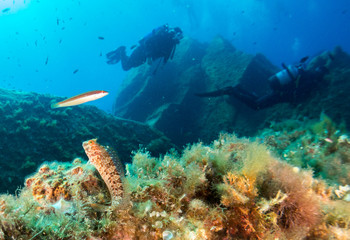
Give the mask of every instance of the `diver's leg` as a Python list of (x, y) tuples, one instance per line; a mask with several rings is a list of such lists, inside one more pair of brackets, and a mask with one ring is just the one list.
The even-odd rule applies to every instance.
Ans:
[(143, 48), (139, 46), (134, 50), (130, 56), (131, 57), (127, 57), (125, 51), (123, 55), (122, 53), (121, 56), (122, 68), (126, 71), (134, 67), (137, 67), (143, 64), (146, 60), (146, 56), (145, 52)]
[(261, 97), (256, 100), (257, 109), (262, 109), (270, 107), (278, 103), (285, 102), (286, 102), (286, 100), (282, 98), (280, 94), (277, 92), (273, 92), (270, 94), (268, 94)]
[(216, 97), (226, 95), (231, 95), (234, 88), (234, 87), (229, 86), (231, 87), (226, 87), (215, 91), (202, 93), (197, 93), (194, 95), (201, 97)]
[(226, 95), (234, 96), (234, 97), (242, 102), (252, 109), (258, 109), (257, 101), (258, 97), (244, 89), (239, 83), (238, 85), (237, 85), (233, 87), (226, 87), (213, 92), (201, 93), (196, 94), (197, 96), (202, 97), (216, 97)]
[(255, 110), (259, 110), (257, 102), (258, 98), (257, 96), (249, 92), (243, 88), (239, 85), (233, 87), (231, 94), (233, 96), (245, 104), (249, 107)]

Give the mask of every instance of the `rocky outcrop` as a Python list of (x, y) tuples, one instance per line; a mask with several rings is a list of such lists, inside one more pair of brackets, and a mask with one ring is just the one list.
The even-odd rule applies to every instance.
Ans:
[(337, 47), (332, 53), (326, 52), (312, 59), (308, 64), (308, 68), (314, 68), (324, 64), (329, 70), (324, 82), (313, 88), (308, 96), (293, 103), (282, 103), (263, 110), (257, 111), (251, 109), (233, 97), (223, 96), (212, 98), (197, 98), (194, 93), (212, 91), (239, 83), (247, 90), (261, 96), (271, 91), (267, 79), (281, 69), (273, 65), (261, 54), (253, 56), (237, 50), (227, 41), (220, 37), (216, 37), (208, 44), (202, 44), (190, 39), (184, 39), (179, 46), (174, 58), (154, 75), (152, 66), (146, 65), (131, 71), (117, 97), (116, 102), (115, 114), (122, 117), (144, 122), (160, 130), (176, 144), (181, 145), (200, 140), (208, 142), (216, 138), (220, 132), (234, 132), (239, 135), (248, 136), (255, 135), (258, 130), (268, 127), (272, 123), (290, 119), (319, 118), (322, 112), (329, 116), (337, 123), (345, 122), (350, 127), (350, 114), (349, 110), (350, 94), (350, 56)]
[[(265, 57), (259, 54), (255, 56), (247, 54), (237, 50), (227, 41), (218, 36), (208, 45), (200, 43), (191, 39), (184, 39), (177, 49), (174, 59), (168, 63), (154, 74), (154, 66), (145, 65), (131, 71), (120, 90), (116, 100), (115, 114), (121, 117), (144, 122), (160, 130), (177, 144), (181, 145), (201, 139), (208, 142), (216, 138), (220, 131), (237, 132), (245, 133), (253, 131), (256, 127), (256, 120), (265, 114), (258, 113), (253, 119), (245, 113), (253, 114), (253, 111), (241, 106), (240, 102), (234, 108), (228, 96), (202, 99), (195, 96), (196, 93), (216, 90), (223, 87), (232, 86), (240, 82), (260, 94), (267, 90), (267, 78), (277, 70)], [(259, 83), (251, 83), (257, 79), (261, 79)]]
[(303, 120), (304, 118), (315, 119), (319, 119), (321, 115), (325, 114), (338, 124), (343, 124), (348, 130), (350, 127), (350, 113), (349, 109), (350, 95), (350, 55), (344, 52), (340, 47), (336, 47), (332, 52), (325, 52), (315, 58), (309, 63), (308, 67), (313, 68), (316, 66), (324, 65), (329, 69), (329, 73), (324, 78), (324, 82), (320, 85), (315, 87), (309, 97), (295, 104), (279, 104), (266, 110), (266, 115), (265, 122), (278, 122), (287, 119), (296, 119)]
[(184, 135), (188, 135), (190, 139), (197, 134), (191, 133), (194, 129), (194, 121), (200, 117), (196, 110), (200, 105), (200, 99), (196, 98), (194, 93), (204, 90), (203, 81), (205, 76), (201, 68), (201, 60), (205, 52), (205, 46), (191, 39), (186, 39), (177, 50), (174, 59), (163, 66), (160, 66), (155, 75), (154, 70), (156, 63), (151, 66), (146, 64), (138, 68), (131, 71), (124, 83), (118, 95), (115, 106), (115, 112), (117, 116), (143, 122), (155, 127), (164, 132), (166, 136), (170, 136), (177, 141)]
[(126, 162), (130, 160), (131, 152), (137, 150), (141, 147), (145, 147), (154, 154), (164, 153), (172, 146), (168, 138), (158, 131), (142, 123), (117, 118), (107, 114), (93, 106), (77, 106), (68, 108), (50, 109), (51, 103), (62, 100), (56, 97), (31, 93), (22, 93), (0, 89), (0, 111), (1, 115), (0, 128), (0, 168), (2, 173), (0, 177), (0, 191), (13, 191), (19, 186), (23, 185), (24, 177), (35, 170), (41, 164), (46, 161), (71, 161), (76, 157), (85, 156), (82, 146), (82, 142), (97, 137), (102, 144), (112, 146), (118, 153), (122, 161)]

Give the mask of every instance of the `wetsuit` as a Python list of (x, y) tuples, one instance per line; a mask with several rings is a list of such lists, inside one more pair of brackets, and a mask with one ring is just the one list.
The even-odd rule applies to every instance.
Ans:
[(215, 97), (225, 95), (233, 96), (234, 97), (241, 101), (249, 107), (256, 110), (263, 109), (274, 105), (278, 103), (287, 102), (291, 103), (300, 101), (305, 99), (305, 97), (309, 96), (310, 92), (318, 86), (322, 81), (323, 77), (328, 71), (324, 66), (316, 68), (315, 70), (305, 70), (302, 68), (298, 69), (294, 74), (294, 76), (290, 75), (290, 80), (284, 84), (280, 84), (276, 79), (275, 75), (270, 78), (269, 81), (271, 89), (270, 93), (262, 96), (258, 96), (250, 92), (243, 88), (241, 84), (231, 87), (226, 87), (212, 92), (196, 94), (197, 96), (204, 97)]
[(107, 56), (108, 59), (107, 64), (116, 64), (121, 60), (123, 70), (127, 71), (133, 67), (137, 67), (145, 63), (148, 59), (153, 61), (157, 59), (163, 58), (164, 65), (169, 59), (172, 59), (177, 45), (183, 37), (182, 32), (180, 28), (170, 28), (166, 25), (164, 25), (152, 31), (152, 32), (139, 41), (139, 45), (133, 51), (130, 56), (126, 56), (126, 49), (124, 46), (120, 47), (116, 50), (108, 53)]

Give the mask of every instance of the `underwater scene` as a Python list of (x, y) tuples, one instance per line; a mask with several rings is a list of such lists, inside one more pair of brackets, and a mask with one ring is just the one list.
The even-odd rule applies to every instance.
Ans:
[(243, 239), (274, 240), (350, 240), (350, 5), (348, 0), (285, 0), (273, 1), (251, 0), (144, 0), (125, 1), (99, 0), (0, 0), (0, 239), (38, 240), (42, 239), (65, 240), (85, 239), (92, 240), (154, 240), (239, 240)]

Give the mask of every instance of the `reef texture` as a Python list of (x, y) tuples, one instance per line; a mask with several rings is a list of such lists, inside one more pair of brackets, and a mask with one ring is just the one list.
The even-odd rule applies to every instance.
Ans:
[(146, 64), (138, 68), (131, 70), (119, 91), (116, 101), (115, 115), (125, 118), (143, 122), (155, 127), (160, 130), (175, 143), (181, 146), (190, 142), (195, 142), (199, 139), (209, 142), (215, 139), (220, 131), (230, 132), (239, 130), (251, 132), (250, 128), (254, 128), (253, 120), (257, 120), (260, 115), (254, 115), (254, 111), (243, 107), (234, 107), (226, 101), (227, 97), (204, 99), (195, 96), (195, 93), (211, 91), (228, 86), (232, 86), (240, 82), (248, 85), (255, 80), (253, 91), (263, 94), (267, 91), (267, 78), (279, 69), (274, 66), (261, 54), (254, 56), (238, 51), (227, 41), (220, 37), (216, 37), (210, 44), (203, 44), (191, 39), (183, 39), (177, 49), (173, 60), (168, 62), (165, 66), (159, 68), (155, 75), (153, 69), (156, 63), (151, 66)]
[[(290, 120), (276, 123), (272, 123), (268, 129), (264, 129), (257, 137), (257, 141), (262, 141), (269, 146), (272, 151), (282, 159), (291, 164), (298, 167), (312, 169), (314, 176), (325, 179), (328, 183), (333, 184), (350, 185), (350, 139), (344, 124), (338, 125), (323, 113), (319, 120)], [(350, 195), (347, 197), (350, 202)]]
[(208, 44), (202, 44), (190, 39), (184, 39), (177, 48), (174, 59), (161, 68), (154, 75), (152, 66), (145, 65), (132, 70), (125, 80), (116, 100), (115, 115), (143, 122), (155, 127), (160, 130), (175, 143), (181, 146), (190, 142), (195, 142), (199, 139), (207, 143), (215, 139), (221, 131), (234, 132), (239, 135), (252, 136), (272, 122), (282, 121), (286, 119), (302, 119), (306, 117), (317, 120), (323, 111), (338, 123), (344, 120), (349, 128), (350, 124), (349, 106), (350, 98), (350, 80), (350, 56), (344, 52), (338, 47), (331, 53), (334, 60), (330, 61), (329, 53), (324, 53), (312, 59), (307, 67), (312, 68), (322, 61), (329, 69), (329, 73), (325, 77), (325, 84), (315, 88), (309, 97), (293, 104), (280, 104), (264, 110), (256, 111), (252, 110), (233, 97), (225, 96), (214, 98), (197, 98), (194, 93), (213, 91), (240, 83), (248, 90), (258, 95), (263, 95), (269, 91), (268, 78), (280, 70), (260, 54), (254, 56), (242, 52), (234, 48), (231, 43), (220, 37), (216, 37)]
[(325, 114), (338, 124), (344, 123), (348, 131), (350, 127), (350, 113), (349, 109), (350, 95), (348, 94), (350, 91), (350, 55), (344, 52), (340, 47), (336, 47), (331, 53), (333, 60), (330, 59), (329, 52), (324, 52), (310, 61), (309, 68), (319, 65), (320, 62), (329, 68), (329, 72), (325, 77), (325, 83), (315, 88), (308, 98), (302, 100), (292, 105), (290, 104), (280, 104), (264, 111), (266, 115), (265, 122), (265, 126), (268, 126), (272, 122), (282, 121), (288, 119), (294, 119), (303, 120), (304, 118), (315, 119), (319, 119), (322, 114)]
[(137, 149), (141, 146), (146, 147), (154, 154), (166, 152), (171, 146), (170, 141), (161, 133), (144, 124), (116, 118), (92, 106), (78, 106), (51, 110), (50, 105), (63, 99), (60, 98), (32, 93), (24, 93), (0, 89), (0, 112), (1, 116), (0, 127), (0, 167), (1, 171), (0, 180), (0, 192), (8, 191), (13, 192), (23, 183), (24, 177), (36, 170), (43, 162), (56, 160), (65, 161), (70, 161), (76, 157), (85, 154), (80, 144), (85, 140), (97, 137), (100, 143), (107, 145), (115, 145), (120, 147), (119, 154), (124, 161), (130, 161), (130, 152)]
[[(189, 146), (180, 154), (172, 150), (163, 157), (155, 158), (150, 156), (149, 152), (142, 150), (133, 153), (132, 164), (126, 165), (125, 191), (128, 198), (121, 204), (110, 204), (110, 195), (108, 189), (93, 166), (80, 159), (75, 159), (72, 164), (66, 163), (52, 163), (41, 166), (36, 174), (26, 179), (26, 186), (16, 195), (0, 195), (0, 238), (7, 239), (186, 239), (350, 239), (350, 205), (346, 198), (350, 193), (349, 186), (330, 185), (324, 180), (313, 178), (312, 171), (293, 166), (272, 156), (265, 145), (238, 138), (233, 135), (223, 134), (209, 146), (199, 142)], [(109, 157), (104, 154), (100, 157)]]

